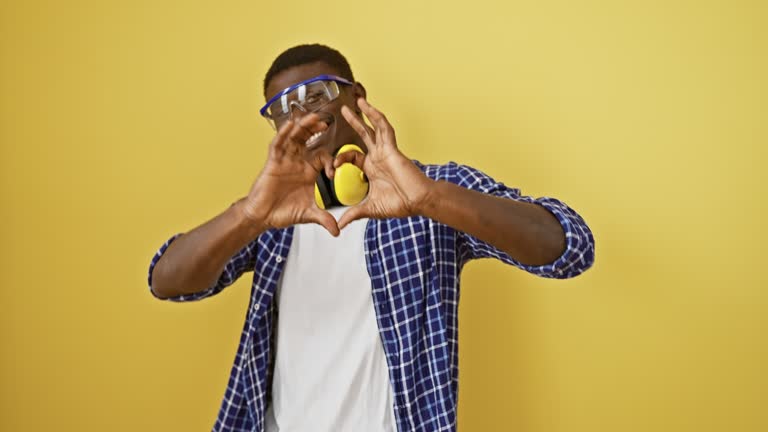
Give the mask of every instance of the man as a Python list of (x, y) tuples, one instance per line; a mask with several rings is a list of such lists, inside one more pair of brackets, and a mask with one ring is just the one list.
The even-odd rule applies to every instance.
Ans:
[[(580, 216), (557, 199), (527, 197), (474, 169), (457, 164), (425, 165), (410, 160), (399, 151), (394, 132), (386, 117), (367, 102), (365, 87), (355, 80), (348, 63), (339, 52), (321, 45), (301, 45), (283, 52), (274, 62), (263, 81), (267, 104), (261, 111), (277, 132), (269, 147), (267, 161), (247, 196), (210, 221), (165, 243), (153, 259), (149, 271), (150, 291), (159, 298), (180, 301), (198, 300), (218, 293), (247, 271), (254, 271), (250, 305), (230, 379), (214, 431), (367, 431), (455, 431), (458, 388), (458, 306), (460, 269), (471, 259), (493, 257), (543, 277), (568, 278), (584, 272), (594, 261), (594, 238)], [(331, 180), (346, 162), (362, 169), (370, 185), (367, 197), (355, 206), (318, 207), (314, 190), (322, 173)], [(351, 143), (363, 150), (336, 154), (340, 147)]]

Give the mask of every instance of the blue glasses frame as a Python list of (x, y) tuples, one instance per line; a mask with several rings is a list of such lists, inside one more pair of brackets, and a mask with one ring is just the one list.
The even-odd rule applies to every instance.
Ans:
[(346, 85), (354, 85), (353, 82), (339, 76), (324, 74), (306, 80), (293, 85), (283, 90), (271, 98), (267, 102), (260, 110), (260, 115), (270, 120), (270, 117), (267, 113), (268, 108), (276, 101), (280, 99), (283, 96), (291, 92), (301, 86), (309, 84), (318, 81), (332, 81)]

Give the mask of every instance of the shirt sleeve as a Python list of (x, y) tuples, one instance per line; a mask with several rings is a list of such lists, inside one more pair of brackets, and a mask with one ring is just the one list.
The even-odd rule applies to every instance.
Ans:
[(244, 272), (253, 270), (255, 265), (256, 247), (256, 241), (252, 242), (238, 252), (227, 262), (221, 275), (214, 285), (200, 292), (166, 298), (159, 298), (152, 288), (152, 281), (153, 271), (160, 259), (173, 241), (183, 234), (176, 234), (163, 244), (151, 260), (148, 273), (148, 281), (149, 289), (153, 296), (163, 300), (178, 302), (197, 301), (217, 294), (227, 287), (234, 283)]
[(541, 277), (562, 279), (574, 277), (589, 269), (594, 264), (594, 240), (592, 232), (580, 215), (566, 204), (554, 198), (548, 197), (534, 198), (522, 195), (519, 189), (510, 188), (478, 170), (467, 166), (451, 163), (446, 166), (449, 170), (445, 179), (465, 188), (504, 198), (541, 205), (555, 216), (561, 225), (566, 236), (566, 247), (563, 253), (552, 263), (537, 266), (525, 265), (515, 260), (509, 255), (492, 245), (464, 232), (457, 231), (457, 252), (462, 265), (472, 259), (487, 258), (495, 258)]

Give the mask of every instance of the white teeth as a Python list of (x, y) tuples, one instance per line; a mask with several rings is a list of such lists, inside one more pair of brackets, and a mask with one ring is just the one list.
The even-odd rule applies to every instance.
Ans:
[(314, 143), (323, 133), (322, 131), (314, 134), (308, 139), (306, 140), (305, 145), (308, 146)]

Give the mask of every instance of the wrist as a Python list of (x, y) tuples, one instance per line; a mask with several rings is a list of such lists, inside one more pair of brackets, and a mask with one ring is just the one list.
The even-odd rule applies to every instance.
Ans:
[(416, 205), (414, 209), (414, 213), (419, 216), (430, 217), (435, 213), (438, 205), (441, 201), (444, 194), (444, 189), (441, 182), (427, 178), (427, 179), (422, 190), (421, 196), (416, 200)]
[(266, 222), (266, 217), (256, 208), (250, 203), (248, 198), (242, 198), (231, 206), (231, 210), (233, 213), (235, 226), (247, 233), (249, 237), (253, 238), (270, 228)]

